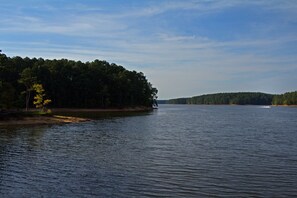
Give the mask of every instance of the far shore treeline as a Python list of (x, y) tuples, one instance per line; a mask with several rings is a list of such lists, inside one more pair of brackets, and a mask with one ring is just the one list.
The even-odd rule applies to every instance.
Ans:
[[(34, 93), (32, 88), (34, 83), (42, 84), (46, 97), (51, 100), (50, 107), (53, 108), (105, 108), (144, 107), (151, 107), (156, 98), (157, 91), (141, 72), (130, 71), (119, 65), (112, 63), (111, 64), (106, 61), (96, 60), (84, 63), (80, 61), (76, 61), (64, 59), (58, 60), (49, 60), (41, 58), (36, 58), (8, 57), (0, 51), (0, 109), (14, 109), (26, 107), (26, 96), (29, 101), (29, 107), (33, 107)], [(32, 92), (30, 98), (28, 93)]]
[(223, 105), (297, 105), (297, 91), (293, 91), (295, 92), (290, 92), (282, 94), (270, 94), (255, 92), (249, 92), (227, 93), (223, 93), (209, 94), (187, 98), (180, 98), (158, 101), (159, 103), (168, 104), (190, 104)]

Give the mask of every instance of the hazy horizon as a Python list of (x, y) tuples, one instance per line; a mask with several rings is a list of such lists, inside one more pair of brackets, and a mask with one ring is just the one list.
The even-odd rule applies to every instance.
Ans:
[(254, 0), (248, 1), (226, 0), (216, 1), (190, 0), (186, 1), (176, 0), (165, 0), (161, 1), (153, 0), (144, 1), (130, 0), (124, 1), (106, 0), (102, 1), (86, 0), (63, 1), (51, 0), (40, 1), (30, 0), (13, 0), (11, 1), (1, 1), (0, 14), (0, 48), (7, 56), (38, 57), (53, 59), (67, 58), (71, 60), (92, 61), (96, 59), (103, 60), (123, 66), (129, 70), (134, 70), (143, 72), (151, 83), (159, 90), (159, 99), (167, 99), (194, 96), (213, 93), (232, 92), (260, 92), (278, 94), (296, 90), (297, 78), (297, 3), (293, 0), (282, 1), (278, 0)]

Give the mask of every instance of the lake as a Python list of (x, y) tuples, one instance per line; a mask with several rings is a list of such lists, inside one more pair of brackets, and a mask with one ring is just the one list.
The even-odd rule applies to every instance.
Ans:
[(159, 109), (152, 112), (125, 116), (120, 115), (104, 117), (90, 122), (62, 125), (26, 127), (18, 127), (0, 128), (0, 197), (297, 197), (297, 108), (285, 107), (264, 108), (260, 106), (215, 106), (185, 105), (160, 105)]

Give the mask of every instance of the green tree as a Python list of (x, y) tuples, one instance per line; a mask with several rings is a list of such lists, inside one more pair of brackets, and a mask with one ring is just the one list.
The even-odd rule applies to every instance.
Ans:
[(3, 96), (1, 100), (3, 104), (4, 98), (12, 98), (8, 100), (14, 108), (26, 106), (27, 111), (29, 107), (31, 107), (33, 84), (39, 82), (47, 92), (47, 96), (53, 100), (51, 107), (86, 108), (117, 108), (139, 106), (151, 106), (152, 101), (156, 100), (156, 95), (157, 91), (147, 80), (143, 73), (134, 71), (130, 71), (119, 65), (105, 61), (96, 60), (84, 63), (80, 61), (73, 61), (65, 59), (58, 60), (54, 60), (30, 58), (24, 58), (17, 56), (12, 58), (8, 57), (4, 54), (0, 53), (0, 80), (3, 84), (1, 88), (1, 93)]
[(13, 107), (14, 96), (15, 90), (13, 86), (9, 83), (1, 81), (0, 82), (0, 109), (5, 108), (3, 109), (8, 109), (12, 107)]
[(20, 76), (22, 77), (19, 79), (19, 83), (23, 84), (26, 88), (25, 95), (26, 93), (26, 111), (28, 111), (30, 99), (32, 90), (33, 90), (33, 84), (35, 83), (36, 79), (36, 77), (34, 76), (31, 68), (27, 68), (23, 70)]
[(279, 95), (274, 95), (273, 100), (273, 105), (297, 105), (297, 91), (293, 92), (289, 92)]
[(241, 92), (237, 93), (220, 93), (203, 95), (199, 96), (195, 96), (191, 98), (180, 98), (168, 100), (167, 104), (168, 103), (177, 104), (208, 104), (213, 105), (218, 104), (245, 105), (271, 105), (272, 101), (273, 95), (269, 94), (253, 92)]

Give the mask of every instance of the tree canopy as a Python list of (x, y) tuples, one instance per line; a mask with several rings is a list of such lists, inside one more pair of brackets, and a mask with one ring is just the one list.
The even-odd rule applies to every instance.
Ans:
[(106, 61), (96, 60), (84, 63), (80, 61), (76, 61), (64, 59), (58, 60), (49, 60), (41, 58), (22, 58), (17, 56), (12, 58), (0, 53), (0, 89), (1, 93), (0, 102), (0, 108), (21, 108), (26, 107), (26, 103), (32, 107), (33, 105), (33, 98), (29, 96), (33, 88), (33, 84), (37, 83), (42, 85), (45, 91), (46, 96), (52, 100), (50, 107), (61, 108), (117, 108), (139, 106), (151, 106), (156, 98), (157, 91), (147, 79), (142, 72), (130, 71), (119, 65), (112, 63), (111, 64)]
[(275, 105), (297, 105), (297, 91), (293, 92), (288, 92), (283, 94), (277, 95), (275, 95), (272, 101), (272, 104)]

